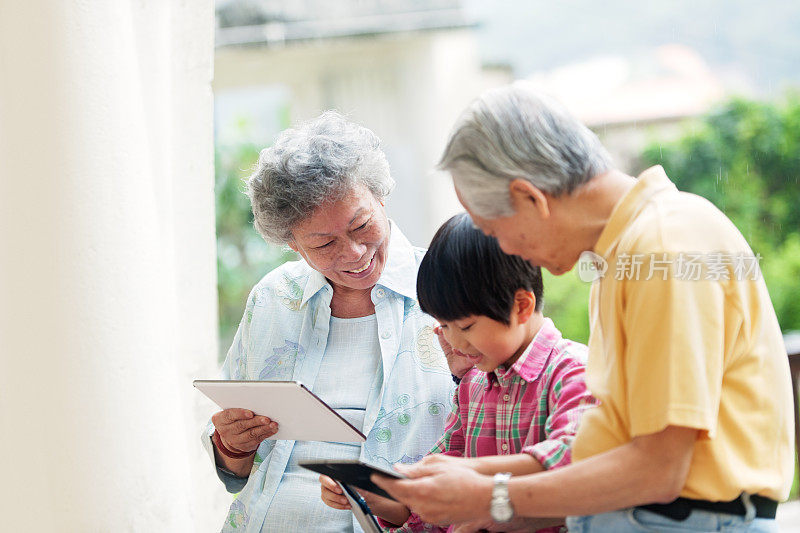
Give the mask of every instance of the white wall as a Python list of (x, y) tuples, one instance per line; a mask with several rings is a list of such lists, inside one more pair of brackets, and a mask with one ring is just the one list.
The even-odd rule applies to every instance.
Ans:
[(0, 4), (0, 394), (0, 454), (3, 476), (0, 492), (0, 529), (4, 531), (217, 531), (224, 517), (226, 496), (201, 451), (197, 431), (212, 407), (199, 403), (190, 379), (216, 374), (216, 320), (212, 124), (213, 3), (172, 0), (105, 2), (27, 0)]

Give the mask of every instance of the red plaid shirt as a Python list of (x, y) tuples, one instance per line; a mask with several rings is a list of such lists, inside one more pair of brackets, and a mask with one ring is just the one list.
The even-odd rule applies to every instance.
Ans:
[[(473, 368), (464, 377), (455, 393), (453, 412), (449, 415), (444, 434), (431, 451), (459, 457), (474, 457), (530, 453), (546, 470), (569, 464), (571, 458), (570, 449), (583, 411), (596, 403), (583, 382), (587, 350), (586, 346), (563, 338), (551, 320), (546, 318), (540, 330), (520, 358), (508, 369), (499, 368), (488, 374)], [(389, 529), (394, 532), (413, 533), (427, 531), (440, 532), (446, 530), (424, 522), (414, 513), (401, 528)], [(558, 527), (542, 531), (558, 531)]]

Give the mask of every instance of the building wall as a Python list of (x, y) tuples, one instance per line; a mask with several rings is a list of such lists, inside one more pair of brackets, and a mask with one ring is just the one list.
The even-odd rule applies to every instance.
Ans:
[(198, 443), (200, 427), (214, 409), (190, 386), (193, 378), (216, 375), (216, 316), (212, 120), (213, 4), (177, 1), (99, 2), (32, 0), (0, 3), (0, 357), (0, 444), (4, 481), (0, 494), (0, 528), (4, 531), (211, 531), (221, 525), (229, 499)]
[[(397, 186), (388, 204), (389, 213), (416, 245), (426, 245), (441, 222), (459, 209), (448, 178), (431, 173), (457, 116), (481, 88), (480, 70), (474, 38), (470, 29), (335, 39), (289, 44), (283, 47), (270, 48), (257, 46), (220, 48), (216, 52), (214, 90), (217, 96), (247, 88), (279, 88), (286, 93), (290, 122), (312, 118), (325, 109), (336, 108), (375, 131), (382, 139)], [(253, 139), (267, 146), (273, 139)]]

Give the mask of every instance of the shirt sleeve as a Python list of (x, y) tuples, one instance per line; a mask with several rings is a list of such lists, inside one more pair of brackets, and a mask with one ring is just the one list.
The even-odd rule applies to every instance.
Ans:
[(716, 426), (721, 395), (724, 351), (725, 291), (720, 281), (703, 279), (679, 279), (671, 266), (666, 275), (658, 274), (646, 280), (654, 256), (647, 256), (638, 280), (622, 281), (621, 302), (621, 334), (626, 341), (622, 360), (631, 437), (656, 433), (670, 426), (686, 427), (701, 430), (701, 437), (713, 438)]
[[(555, 364), (548, 389), (548, 410), (544, 429), (546, 438), (532, 445), (523, 447), (522, 451), (531, 455), (547, 470), (567, 465), (571, 462), (571, 448), (583, 412), (597, 403), (587, 389), (585, 381), (585, 364), (582, 359), (576, 358), (565, 351), (564, 356)], [(530, 435), (536, 435), (535, 428), (531, 428)]]
[(249, 476), (245, 477), (240, 477), (229, 471), (218, 466), (216, 468), (218, 478), (222, 481), (226, 489), (226, 491), (232, 494), (236, 494), (242, 491), (246, 485), (249, 478)]
[(439, 453), (456, 457), (464, 457), (465, 440), (464, 427), (462, 421), (459, 396), (462, 386), (466, 388), (468, 385), (468, 381), (463, 381), (464, 385), (459, 384), (454, 393), (452, 403), (452, 410), (445, 422), (445, 427), (443, 435), (430, 450), (429, 455)]

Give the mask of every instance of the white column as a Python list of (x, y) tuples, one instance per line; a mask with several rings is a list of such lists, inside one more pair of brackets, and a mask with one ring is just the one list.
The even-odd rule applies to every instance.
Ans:
[(211, 75), (213, 51), (213, 3), (157, 0), (103, 2), (30, 0), (0, 3), (0, 465), (0, 531), (212, 531), (222, 525), (226, 496), (199, 447), (198, 430), (211, 409), (199, 403), (190, 381), (193, 377), (214, 375), (216, 363), (216, 316)]

